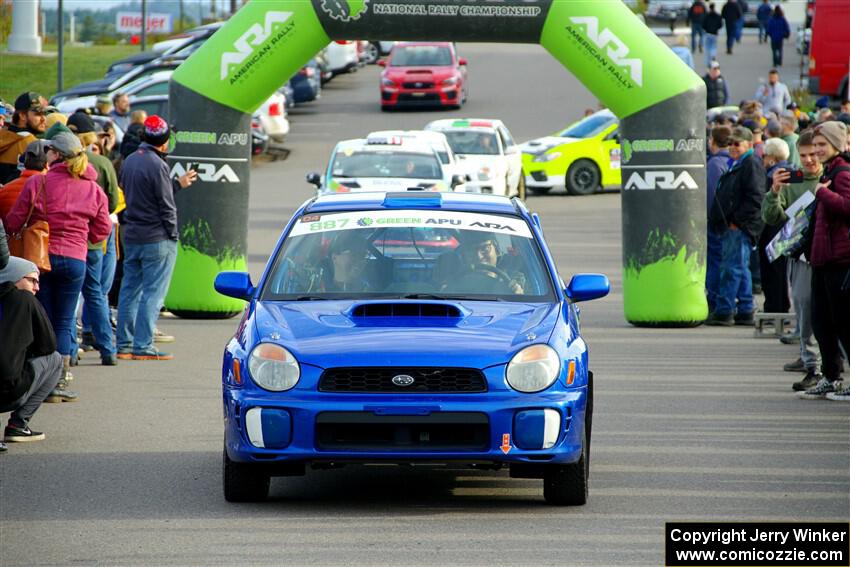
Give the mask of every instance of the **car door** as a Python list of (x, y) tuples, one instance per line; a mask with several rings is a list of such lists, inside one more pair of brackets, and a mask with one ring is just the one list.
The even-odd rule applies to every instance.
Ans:
[(619, 185), (621, 182), (621, 149), (618, 123), (615, 123), (610, 126), (601, 134), (600, 149), (600, 154), (597, 159), (602, 177), (600, 182), (604, 186)]

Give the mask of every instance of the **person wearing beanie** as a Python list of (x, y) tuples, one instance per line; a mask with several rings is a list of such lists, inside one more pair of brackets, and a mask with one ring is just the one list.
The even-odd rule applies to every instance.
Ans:
[(7, 231), (14, 234), (20, 231), (32, 209), (31, 222), (46, 221), (50, 228), (49, 251), (50, 271), (41, 275), (38, 296), (53, 327), (66, 374), (57, 387), (56, 401), (71, 401), (77, 395), (67, 391), (67, 381), (72, 378), (69, 370), (72, 348), (76, 348), (76, 305), (84, 282), (86, 267), (87, 242), (101, 243), (109, 236), (112, 226), (107, 207), (107, 198), (96, 182), (96, 172), (89, 164), (81, 143), (75, 135), (65, 132), (60, 132), (48, 141), (47, 156), (50, 170), (43, 176), (33, 176), (26, 183), (18, 199), (5, 219)]
[(119, 359), (148, 360), (167, 360), (173, 357), (169, 354), (158, 350), (154, 345), (154, 329), (171, 277), (177, 251), (177, 210), (174, 196), (176, 192), (191, 185), (198, 174), (193, 170), (172, 181), (166, 159), (171, 131), (166, 121), (154, 114), (144, 121), (143, 140), (138, 149), (127, 157), (121, 169), (120, 184), (124, 191), (126, 208), (123, 214), (123, 271), (118, 304), (117, 346)]
[(845, 286), (850, 270), (850, 179), (850, 156), (847, 152), (847, 126), (839, 121), (829, 121), (815, 127), (813, 142), (817, 156), (824, 168), (824, 176), (814, 190), (816, 199), (815, 222), (810, 258), (812, 266), (813, 328), (821, 353), (823, 378), (814, 387), (799, 394), (802, 399), (822, 399), (827, 397), (841, 401), (850, 401), (850, 387), (842, 386), (841, 371), (843, 367), (840, 345), (846, 352), (850, 352), (850, 291)]
[(0, 351), (0, 413), (12, 412), (4, 431), (4, 442), (21, 442), (38, 441), (45, 438), (43, 433), (30, 429), (29, 422), (42, 403), (51, 397), (61, 377), (62, 367), (62, 358), (56, 350), (56, 337), (44, 310), (35, 295), (39, 288), (40, 279), (38, 268), (30, 261), (13, 256), (0, 272), (0, 311), (4, 315), (0, 319), (0, 343), (3, 347)]
[(46, 116), (45, 123), (46, 129), (49, 130), (55, 123), (67, 124), (67, 116), (59, 112), (54, 112)]

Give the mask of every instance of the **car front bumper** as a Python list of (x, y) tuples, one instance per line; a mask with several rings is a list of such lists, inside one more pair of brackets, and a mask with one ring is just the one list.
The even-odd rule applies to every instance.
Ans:
[(385, 88), (381, 87), (381, 107), (412, 107), (435, 106), (455, 106), (460, 104), (460, 87), (407, 88)]
[(295, 389), (280, 394), (224, 386), (225, 446), (230, 460), (248, 463), (283, 464), (335, 462), (433, 462), (530, 463), (535, 464), (576, 462), (581, 455), (587, 399), (587, 388), (564, 390), (557, 386), (539, 394), (522, 394), (509, 389), (475, 394), (340, 394)]

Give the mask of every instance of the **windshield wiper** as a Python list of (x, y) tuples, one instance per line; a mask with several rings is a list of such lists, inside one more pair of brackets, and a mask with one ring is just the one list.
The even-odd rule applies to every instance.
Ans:
[(327, 300), (327, 298), (318, 296), (303, 295), (305, 296), (299, 296), (294, 299), (296, 301), (314, 301)]

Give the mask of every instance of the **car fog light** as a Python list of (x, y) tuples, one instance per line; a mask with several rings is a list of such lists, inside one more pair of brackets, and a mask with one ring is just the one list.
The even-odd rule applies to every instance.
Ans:
[(284, 391), (293, 388), (297, 383), (300, 377), (300, 367), (294, 356), (286, 349), (278, 345), (270, 343), (261, 343), (254, 348), (249, 356), (248, 367), (251, 377), (257, 385), (264, 389), (272, 391)]
[(561, 360), (556, 351), (547, 345), (539, 344), (527, 347), (516, 354), (509, 363), (506, 370), (506, 378), (509, 385), (515, 390), (526, 393), (539, 392), (549, 387), (559, 376)]
[(559, 152), (554, 152), (550, 153), (546, 153), (538, 155), (532, 160), (535, 162), (547, 162), (552, 161), (561, 157), (563, 153)]

